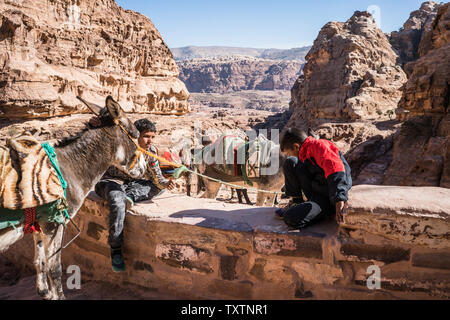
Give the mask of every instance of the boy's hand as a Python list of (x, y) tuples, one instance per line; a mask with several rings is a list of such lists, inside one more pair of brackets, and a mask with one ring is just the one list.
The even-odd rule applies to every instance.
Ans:
[(173, 190), (175, 188), (175, 184), (172, 180), (168, 180), (170, 181), (166, 182), (163, 186), (169, 190)]
[(342, 223), (343, 221), (343, 217), (347, 212), (346, 213), (347, 209), (348, 206), (346, 202), (342, 201), (336, 203), (336, 219), (338, 223)]

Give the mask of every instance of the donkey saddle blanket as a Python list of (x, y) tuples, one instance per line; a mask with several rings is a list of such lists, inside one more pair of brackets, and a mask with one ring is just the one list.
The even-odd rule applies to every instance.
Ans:
[(236, 176), (239, 175), (237, 171), (237, 165), (245, 163), (245, 153), (239, 152), (238, 154), (238, 149), (246, 143), (245, 140), (237, 136), (231, 135), (221, 135), (213, 144), (206, 146), (203, 150), (201, 154), (204, 162), (214, 167), (218, 170), (226, 175)]
[(31, 136), (27, 135), (20, 135), (22, 136), (12, 138), (7, 141), (6, 146), (0, 146), (0, 208), (4, 208), (13, 210), (17, 210), (38, 207), (65, 198), (63, 189), (57, 174), (45, 150), (39, 142)]

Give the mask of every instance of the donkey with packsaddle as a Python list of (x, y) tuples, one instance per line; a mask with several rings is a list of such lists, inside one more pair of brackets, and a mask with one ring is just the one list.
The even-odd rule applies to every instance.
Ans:
[[(268, 206), (273, 206), (276, 195), (282, 187), (284, 182), (282, 168), (285, 158), (280, 152), (279, 145), (268, 139), (262, 134), (250, 141), (235, 135), (223, 135), (213, 143), (206, 146), (201, 150), (194, 152), (194, 171), (214, 179), (207, 179), (200, 177), (197, 186), (203, 184), (206, 190), (201, 197), (215, 199), (220, 189), (222, 183), (229, 183), (233, 185), (238, 192), (243, 192), (248, 204), (251, 204), (246, 193), (246, 189), (254, 188), (257, 189), (257, 206), (264, 206), (265, 202)], [(241, 185), (241, 189), (236, 187)]]
[(132, 139), (138, 139), (138, 131), (117, 102), (110, 96), (105, 99), (106, 108), (102, 108), (79, 98), (93, 112), (101, 118), (101, 125), (95, 128), (87, 128), (76, 136), (59, 142), (54, 148), (48, 144), (41, 144), (28, 135), (10, 139), (6, 146), (0, 148), (0, 226), (6, 227), (0, 230), (0, 252), (4, 252), (27, 233), (33, 233), (35, 250), (34, 264), (37, 272), (37, 293), (46, 299), (65, 299), (62, 283), (61, 249), (65, 224), (76, 215), (89, 192), (111, 165), (129, 173), (133, 177), (140, 176), (145, 169), (137, 159), (137, 145)]

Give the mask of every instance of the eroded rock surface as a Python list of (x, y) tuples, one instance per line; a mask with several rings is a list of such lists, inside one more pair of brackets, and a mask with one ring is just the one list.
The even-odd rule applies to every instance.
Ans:
[[(402, 94), (400, 89), (406, 81), (406, 75), (397, 61), (398, 57), (385, 34), (380, 30), (369, 13), (357, 11), (347, 22), (331, 22), (324, 26), (307, 57), (304, 73), (297, 81), (291, 91), (292, 96), (291, 107), (292, 116), (286, 127), (295, 127), (303, 129), (312, 128), (324, 139), (332, 140), (345, 155), (352, 169), (352, 175), (356, 184), (362, 183), (377, 184), (381, 183), (383, 174), (387, 169), (392, 158), (393, 137), (399, 124), (395, 120), (395, 111)], [(379, 158), (384, 161), (376, 163)]]
[(450, 79), (450, 30), (448, 26), (450, 22), (450, 4), (448, 3), (439, 8), (431, 29), (423, 38), (420, 44), (419, 59), (407, 65), (409, 79), (403, 89), (403, 95), (397, 111), (399, 118), (405, 121), (394, 144), (394, 158), (384, 181), (385, 184), (398, 185), (429, 186), (438, 186), (450, 188), (450, 91), (449, 87)]
[(414, 187), (380, 186), (360, 185), (352, 188), (349, 197), (349, 213), (344, 220), (346, 225), (360, 229), (405, 243), (428, 246), (436, 249), (449, 248), (450, 224), (450, 190), (444, 188), (430, 187)]
[(404, 65), (419, 58), (419, 45), (424, 35), (432, 28), (432, 24), (436, 15), (439, 4), (433, 1), (427, 1), (422, 4), (419, 10), (413, 11), (410, 15), (409, 19), (405, 22), (401, 30), (392, 32), (390, 40), (394, 49), (398, 52), (401, 64)]
[(189, 94), (184, 85), (177, 77), (179, 72), (171, 53), (158, 31), (150, 20), (141, 14), (120, 8), (114, 0), (87, 1), (43, 0), (7, 0), (0, 3), (0, 67), (0, 118), (15, 119), (24, 119), (48, 117), (78, 113), (85, 110), (76, 98), (77, 94), (102, 106), (106, 95), (112, 94), (127, 111), (182, 114), (189, 111), (188, 99)]
[(400, 66), (396, 64), (397, 57), (384, 33), (378, 27), (370, 13), (357, 11), (346, 23), (338, 22), (331, 22), (323, 27), (306, 58), (307, 62), (304, 68), (304, 73), (297, 81), (292, 90), (292, 104), (294, 113), (290, 124), (297, 124), (315, 119), (367, 119), (388, 118), (396, 108), (397, 104), (401, 97), (400, 87), (406, 82), (406, 76)]

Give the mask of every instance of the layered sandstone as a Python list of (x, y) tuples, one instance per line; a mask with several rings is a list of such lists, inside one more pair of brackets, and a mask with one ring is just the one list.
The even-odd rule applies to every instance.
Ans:
[(307, 62), (304, 68), (303, 74), (297, 81), (292, 89), (292, 105), (294, 113), (291, 124), (297, 125), (319, 119), (345, 119), (349, 120), (389, 118), (393, 113), (401, 97), (400, 87), (407, 81), (406, 76), (400, 66), (396, 64), (397, 56), (393, 50), (386, 35), (379, 29), (370, 13), (357, 11), (346, 23), (338, 22), (331, 22), (323, 27), (306, 58)]
[(233, 92), (245, 90), (290, 90), (295, 81), (301, 73), (302, 63), (298, 61), (280, 61), (247, 57), (238, 57), (232, 56), (209, 59), (196, 59), (179, 61), (178, 64), (180, 68), (180, 78), (186, 85), (190, 92), (218, 93)]
[(189, 94), (184, 85), (177, 77), (179, 72), (168, 47), (151, 21), (143, 15), (121, 8), (112, 0), (84, 0), (80, 1), (58, 0), (49, 1), (41, 0), (8, 0), (0, 2), (0, 67), (0, 118), (15, 119), (40, 118), (78, 113), (85, 110), (75, 96), (80, 95), (88, 100), (102, 104), (106, 95), (112, 94), (127, 111), (178, 114), (189, 112), (188, 100)]
[(400, 30), (392, 32), (390, 40), (394, 49), (398, 52), (401, 64), (404, 65), (419, 58), (419, 45), (424, 35), (432, 28), (432, 24), (436, 15), (439, 4), (433, 1), (427, 1), (422, 4), (419, 10), (413, 11), (408, 19)]
[(450, 4), (448, 3), (439, 8), (431, 29), (424, 35), (419, 47), (419, 59), (406, 65), (409, 79), (403, 89), (403, 95), (397, 111), (400, 119), (405, 120), (399, 135), (394, 144), (394, 159), (384, 181), (385, 184), (450, 187), (450, 91), (449, 87), (450, 79), (450, 31), (448, 27), (450, 23)]
[(407, 80), (406, 75), (397, 61), (398, 57), (385, 34), (381, 31), (369, 13), (357, 11), (347, 22), (331, 22), (324, 26), (307, 57), (307, 62), (303, 70), (304, 74), (299, 78), (292, 89), (291, 111), (293, 114), (286, 127), (297, 127), (302, 129), (313, 128), (321, 138), (333, 141), (345, 155), (352, 169), (352, 173), (355, 183), (378, 184), (382, 183), (382, 176), (387, 169), (392, 157), (393, 137), (398, 125), (395, 121), (395, 111), (402, 94), (401, 87)]

